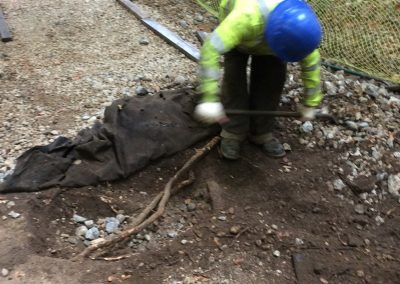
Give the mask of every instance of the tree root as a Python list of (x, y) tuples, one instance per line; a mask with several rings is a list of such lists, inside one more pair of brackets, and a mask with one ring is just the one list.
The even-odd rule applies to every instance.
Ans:
[[(143, 211), (134, 220), (130, 227), (119, 234), (112, 237), (101, 242), (91, 245), (78, 255), (72, 259), (75, 260), (87, 257), (94, 252), (100, 249), (108, 248), (127, 239), (131, 236), (141, 231), (156, 220), (163, 215), (166, 205), (172, 194), (173, 194), (184, 187), (194, 182), (194, 176), (191, 172), (189, 179), (182, 182), (175, 188), (175, 190), (172, 189), (175, 184), (183, 175), (187, 173), (194, 164), (203, 157), (219, 143), (221, 137), (213, 137), (203, 148), (196, 150), (196, 152), (183, 166), (168, 182), (165, 187), (163, 192), (159, 193)], [(152, 214), (151, 213), (157, 206), (157, 210)], [(147, 217), (150, 213), (151, 215)]]

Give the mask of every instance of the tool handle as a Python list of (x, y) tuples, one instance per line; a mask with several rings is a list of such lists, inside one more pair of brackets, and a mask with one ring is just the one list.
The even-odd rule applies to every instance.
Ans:
[[(299, 118), (303, 116), (300, 112), (284, 111), (277, 111), (255, 110), (244, 110), (230, 109), (226, 109), (225, 112), (228, 115), (240, 115), (257, 116), (261, 116), (282, 117), (288, 117)], [(337, 124), (338, 122), (336, 118), (330, 114), (322, 113), (318, 113), (314, 116), (318, 119), (323, 120), (327, 120), (333, 122)]]
[(225, 112), (228, 115), (239, 115), (258, 116), (265, 116), (284, 117), (301, 117), (301, 113), (299, 112), (285, 111), (274, 111), (254, 110), (242, 110), (230, 109), (226, 109)]

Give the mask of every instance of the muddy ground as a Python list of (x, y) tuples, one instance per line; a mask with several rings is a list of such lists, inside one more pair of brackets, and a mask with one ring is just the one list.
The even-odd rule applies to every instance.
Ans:
[[(205, 144), (206, 140), (177, 155), (155, 162), (126, 180), (92, 187), (65, 189), (54, 188), (43, 192), (0, 195), (0, 283), (40, 283), (47, 284), (70, 283), (285, 283), (400, 283), (399, 243), (400, 239), (400, 208), (398, 199), (387, 194), (387, 175), (400, 173), (400, 159), (393, 154), (400, 152), (399, 111), (377, 98), (366, 98), (365, 87), (358, 95), (359, 79), (346, 77), (346, 85), (354, 94), (327, 97), (326, 105), (346, 107), (336, 113), (358, 121), (374, 115), (368, 122), (376, 129), (366, 134), (340, 126), (332, 126), (327, 122), (314, 124), (314, 133), (300, 133), (298, 123), (285, 119), (279, 121), (275, 134), (292, 147), (285, 159), (269, 159), (256, 146), (246, 143), (241, 160), (234, 162), (222, 160), (216, 148), (194, 167), (195, 182), (172, 198), (163, 217), (145, 231), (110, 251), (106, 256), (130, 256), (118, 261), (97, 260), (71, 261), (86, 247), (82, 238), (75, 237), (78, 225), (72, 218), (75, 213), (100, 223), (100, 219), (121, 214), (131, 216), (122, 224), (125, 229), (194, 152)], [(185, 75), (187, 84), (195, 83), (196, 65), (148, 31), (114, 1), (63, 1), (57, 6), (54, 1), (0, 1), (15, 36), (14, 42), (0, 46), (0, 72), (1, 164), (4, 174), (12, 168), (12, 160), (29, 147), (53, 141), (59, 134), (72, 136), (90, 121), (100, 120), (103, 108), (116, 98), (133, 95), (137, 87), (143, 86), (154, 92), (174, 82), (176, 75)], [(138, 1), (159, 20), (191, 41), (196, 41), (191, 29), (204, 28), (208, 20), (198, 21), (193, 17), (202, 10), (190, 2), (168, 1), (168, 6), (174, 7), (172, 16), (159, 2)], [(354, 174), (349, 164), (350, 159), (359, 166), (357, 175), (367, 170), (369, 179), (363, 186), (351, 183), (335, 190), (333, 181)], [(298, 92), (298, 82), (291, 77), (285, 94)], [(328, 132), (326, 141), (316, 135), (316, 131)], [(293, 105), (295, 95), (286, 99), (287, 109)], [(369, 157), (373, 151), (383, 156), (374, 160)], [(375, 178), (381, 171), (386, 173), (384, 180)], [(382, 147), (391, 138), (391, 149)], [(331, 129), (343, 136), (329, 136)], [(139, 43), (143, 37), (150, 42), (146, 45)], [(18, 212), (20, 216), (8, 216), (11, 211)], [(27, 18), (33, 24), (26, 26)], [(387, 132), (378, 137), (380, 130)]]

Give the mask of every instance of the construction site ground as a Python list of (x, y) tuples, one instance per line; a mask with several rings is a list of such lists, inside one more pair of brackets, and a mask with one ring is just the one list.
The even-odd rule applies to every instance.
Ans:
[[(134, 217), (162, 190), (167, 182), (204, 141), (178, 154), (155, 162), (125, 180), (83, 188), (56, 188), (40, 192), (0, 195), (0, 270), (0, 283), (70, 284), (81, 283), (304, 283), (400, 283), (400, 206), (398, 198), (385, 193), (387, 182), (375, 178), (381, 166), (389, 177), (400, 172), (399, 117), (396, 94), (384, 114), (393, 113), (380, 129), (392, 134), (390, 151), (378, 147), (386, 138), (350, 143), (342, 147), (334, 147), (329, 143), (307, 147), (312, 134), (300, 133), (298, 124), (289, 119), (279, 119), (275, 135), (291, 147), (284, 159), (267, 158), (258, 146), (245, 142), (241, 160), (233, 162), (221, 159), (216, 148), (194, 167), (195, 182), (171, 198), (164, 216), (129, 243), (124, 243), (108, 252), (109, 259), (71, 261), (73, 257), (86, 249), (83, 240), (73, 239), (78, 225), (71, 219), (75, 213), (95, 221), (121, 213)], [(11, 168), (19, 154), (33, 146), (52, 142), (57, 135), (72, 137), (81, 129), (102, 118), (102, 110), (115, 99), (136, 94), (138, 87), (144, 87), (153, 93), (165, 88), (196, 85), (197, 65), (149, 31), (115, 1), (107, 0), (84, 1), (23, 1), (5, 0), (0, 3), (14, 37), (12, 42), (0, 45), (0, 119), (1, 167), (4, 173)], [(198, 5), (190, 1), (141, 1), (137, 2), (157, 20), (198, 46), (193, 31), (209, 29), (215, 23)], [(358, 150), (362, 154), (377, 148), (380, 152), (379, 163), (370, 161), (369, 182), (362, 184), (355, 180), (338, 187), (334, 182), (353, 171), (343, 156)], [(361, 103), (354, 97), (328, 97), (325, 104), (346, 107), (351, 116), (351, 106), (364, 115), (371, 112), (371, 103)], [(323, 122), (321, 128), (331, 129), (328, 122)], [(11, 210), (20, 213), (18, 217), (9, 215)], [(119, 260), (111, 259), (123, 255), (130, 256)], [(132, 218), (128, 218), (122, 229), (128, 226)]]

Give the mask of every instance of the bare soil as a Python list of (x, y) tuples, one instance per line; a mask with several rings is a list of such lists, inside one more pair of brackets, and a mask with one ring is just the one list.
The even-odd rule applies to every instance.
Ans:
[[(381, 212), (391, 212), (384, 224), (377, 226), (373, 218), (374, 214), (358, 215), (354, 210), (354, 205), (340, 199), (328, 188), (326, 181), (336, 177), (328, 162), (334, 162), (338, 153), (317, 150), (305, 151), (294, 141), (290, 141), (294, 149), (284, 160), (269, 159), (255, 146), (249, 144), (245, 146), (242, 160), (235, 162), (223, 161), (215, 150), (194, 168), (196, 180), (192, 186), (173, 197), (163, 218), (148, 230), (155, 237), (139, 248), (128, 248), (126, 244), (111, 250), (113, 256), (132, 254), (130, 258), (114, 262), (87, 259), (82, 263), (74, 263), (69, 259), (84, 249), (83, 243), (74, 246), (61, 237), (60, 233), (73, 235), (77, 225), (69, 219), (76, 213), (94, 219), (115, 215), (115, 210), (123, 210), (127, 215), (134, 216), (161, 190), (166, 182), (194, 151), (191, 149), (152, 165), (128, 179), (117, 183), (85, 188), (63, 190), (53, 189), (35, 194), (6, 195), (2, 198), (18, 200), (16, 210), (25, 217), (20, 220), (6, 220), (1, 228), (3, 241), (0, 246), (0, 266), (12, 269), (7, 283), (158, 283), (223, 283), (320, 283), (399, 283), (400, 279), (397, 243), (400, 237), (399, 223), (400, 211), (394, 200), (389, 200), (381, 205)], [(196, 209), (190, 212), (180, 206), (188, 201), (196, 203)], [(219, 186), (210, 193), (205, 190), (211, 180)], [(169, 238), (166, 234), (170, 229), (178, 232), (176, 238)], [(237, 232), (231, 233), (232, 226), (239, 226)], [(281, 256), (274, 256), (274, 252), (279, 251)], [(303, 243), (296, 242), (295, 238), (301, 239)]]

